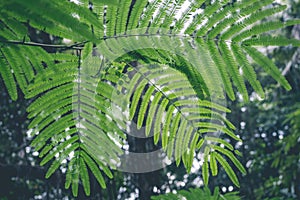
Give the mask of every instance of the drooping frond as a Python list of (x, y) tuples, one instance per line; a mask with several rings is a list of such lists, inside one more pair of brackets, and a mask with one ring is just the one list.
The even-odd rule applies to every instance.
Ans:
[[(174, 158), (178, 166), (182, 160), (188, 172), (192, 165), (195, 150), (200, 149), (206, 141), (215, 142), (219, 145), (224, 144), (229, 150), (223, 149), (217, 145), (215, 148), (232, 160), (239, 170), (245, 173), (244, 169), (231, 152), (233, 148), (229, 143), (215, 136), (209, 136), (206, 138), (207, 133), (222, 131), (235, 140), (241, 140), (231, 131), (235, 127), (223, 117), (219, 112), (220, 107), (213, 104), (206, 103), (199, 99), (184, 75), (169, 67), (156, 65), (151, 65), (147, 67), (137, 67), (133, 68), (134, 73), (129, 80), (122, 80), (122, 91), (126, 94), (127, 98), (126, 102), (130, 105), (129, 110), (129, 120), (136, 120), (137, 128), (145, 127), (145, 136), (152, 135), (155, 144), (160, 143), (170, 159)], [(206, 184), (208, 184), (208, 159), (211, 147), (205, 147), (204, 155), (203, 176)], [(227, 173), (237, 186), (238, 185), (235, 174)], [(222, 166), (227, 167), (227, 162), (220, 162)], [(217, 170), (213, 167), (212, 171)]]
[[(101, 187), (105, 188), (105, 182), (103, 176), (103, 171), (108, 177), (113, 178), (109, 168), (113, 168), (118, 161), (118, 155), (123, 153), (117, 143), (122, 143), (122, 140), (125, 136), (121, 129), (125, 127), (122, 121), (111, 121), (107, 120), (108, 117), (114, 115), (107, 105), (114, 104), (110, 98), (110, 94), (114, 88), (106, 81), (98, 82), (105, 79), (112, 81), (110, 78), (104, 78), (110, 74), (104, 75), (101, 80), (99, 76), (95, 77), (90, 72), (100, 67), (100, 61), (87, 56), (90, 49), (88, 44), (82, 54), (85, 58), (82, 63), (77, 60), (73, 60), (61, 62), (47, 68), (36, 77), (33, 84), (29, 86), (29, 92), (28, 97), (36, 96), (38, 94), (44, 94), (38, 98), (28, 107), (29, 117), (33, 119), (28, 127), (33, 130), (33, 135), (37, 134), (32, 143), (36, 150), (40, 152), (39, 156), (42, 158), (41, 165), (52, 162), (46, 175), (47, 179), (61, 166), (67, 167), (66, 182), (66, 188), (72, 187), (73, 195), (77, 197), (78, 189), (78, 182), (81, 181), (86, 195), (90, 194), (89, 178), (88, 169), (92, 172), (98, 181)], [(101, 152), (99, 157), (96, 152)]]

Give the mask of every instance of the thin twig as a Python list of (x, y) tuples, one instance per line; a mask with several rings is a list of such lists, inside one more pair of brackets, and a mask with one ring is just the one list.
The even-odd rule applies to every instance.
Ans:
[(54, 48), (69, 49), (73, 49), (80, 50), (82, 49), (84, 44), (88, 42), (86, 41), (70, 45), (63, 45), (47, 44), (43, 43), (29, 42), (18, 41), (6, 40), (0, 40), (0, 43), (8, 44), (23, 45), (29, 46), (46, 47)]
[[(34, 46), (43, 47), (47, 47), (61, 49), (65, 49), (82, 50), (84, 46), (85, 42), (86, 43), (90, 41), (86, 41), (70, 45), (61, 45), (49, 44), (33, 42), (16, 41), (12, 40), (0, 40), (0, 43), (6, 44), (19, 45)], [(151, 34), (143, 33), (145, 34), (140, 34), (122, 35), (118, 35), (107, 37), (99, 38), (98, 40), (100, 41), (114, 38), (112, 39), (131, 37), (149, 37), (154, 36), (165, 37), (163, 36), (171, 37), (188, 38), (195, 39), (199, 38), (206, 39), (208, 38), (205, 36), (194, 36), (190, 35), (174, 34), (161, 34), (159, 33), (155, 34)], [(233, 43), (233, 41), (227, 40), (226, 40), (223, 42), (229, 43)], [(218, 41), (218, 38), (215, 38), (211, 40)]]
[(293, 55), (291, 59), (286, 66), (282, 72), (282, 75), (285, 76), (289, 71), (292, 66), (292, 65), (296, 59), (297, 57), (300, 53), (300, 49), (297, 49)]

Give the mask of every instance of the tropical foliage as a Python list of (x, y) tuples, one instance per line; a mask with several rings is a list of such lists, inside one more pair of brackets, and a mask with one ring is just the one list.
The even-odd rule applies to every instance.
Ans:
[[(245, 174), (247, 172), (237, 158), (240, 154), (223, 136), (219, 138), (215, 133), (222, 132), (236, 141), (242, 141), (232, 132), (235, 128), (223, 115), (230, 111), (220, 102), (225, 100), (224, 91), (232, 101), (239, 95), (247, 102), (249, 98), (247, 90), (248, 83), (260, 97), (264, 99), (264, 91), (257, 77), (255, 67), (259, 66), (287, 90), (292, 88), (274, 63), (259, 50), (259, 46), (289, 45), (300, 47), (299, 40), (273, 35), (271, 31), (300, 23), (300, 20), (272, 21), (258, 22), (283, 11), (287, 6), (275, 4), (271, 0), (225, 1), (166, 1), (162, 0), (146, 1), (101, 1), (96, 0), (75, 2), (54, 0), (50, 2), (42, 0), (34, 1), (13, 0), (0, 3), (1, 11), (1, 26), (0, 73), (11, 99), (16, 100), (18, 96), (18, 88), (28, 98), (33, 99), (31, 104), (27, 109), (30, 122), (29, 129), (33, 138), (32, 145), (42, 158), (41, 165), (51, 162), (46, 177), (50, 177), (56, 170), (66, 169), (66, 188), (71, 187), (75, 197), (78, 193), (78, 185), (82, 184), (86, 194), (90, 195), (90, 173), (95, 176), (101, 187), (105, 188), (104, 174), (112, 179), (111, 169), (118, 167), (122, 146), (126, 141), (126, 134), (131, 121), (136, 123), (138, 128), (145, 126), (145, 136), (153, 135), (154, 144), (160, 144), (169, 158), (173, 157), (178, 166), (182, 161), (188, 172), (191, 168), (195, 151), (203, 150), (203, 164), (202, 171), (203, 179), (206, 185), (210, 175), (214, 176), (218, 175), (218, 167), (222, 166), (234, 184), (240, 186), (234, 168)], [(60, 44), (47, 44), (32, 40), (29, 33), (32, 29), (47, 33), (60, 39)], [(49, 47), (56, 48), (55, 52), (46, 51)], [(178, 47), (176, 52), (167, 47)], [(72, 44), (65, 44), (68, 38)], [(228, 161), (236, 167), (231, 166)]]

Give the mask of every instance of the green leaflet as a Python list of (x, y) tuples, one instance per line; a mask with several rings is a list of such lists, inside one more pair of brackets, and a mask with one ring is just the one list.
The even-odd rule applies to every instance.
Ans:
[(72, 116), (69, 115), (61, 118), (55, 123), (53, 123), (46, 128), (36, 137), (34, 139), (31, 144), (31, 145), (36, 147), (38, 150), (37, 146), (42, 144), (54, 135), (59, 133), (65, 130), (66, 129), (65, 124), (72, 126), (76, 124), (73, 124), (71, 120), (72, 120)]
[[(90, 30), (92, 34), (97, 36), (98, 37), (102, 37), (103, 35), (103, 25), (101, 19), (100, 17), (100, 20), (97, 16), (99, 15), (93, 15), (89, 14), (91, 13), (89, 9), (85, 9), (87, 8), (82, 6), (77, 6), (77, 4), (73, 3), (64, 4), (66, 3), (62, 1), (58, 1), (57, 4), (57, 6), (65, 6), (66, 9), (65, 13), (71, 15), (77, 14), (79, 17), (80, 22), (84, 23), (90, 26), (91, 30)], [(97, 12), (97, 9), (94, 9), (95, 12)]]
[(107, 26), (106, 31), (106, 36), (111, 37), (115, 35), (116, 28), (114, 27), (116, 27), (116, 23), (117, 17), (116, 19), (116, 14), (118, 7), (116, 6), (111, 6), (109, 5), (107, 9), (105, 25)]
[(209, 151), (210, 151), (209, 147), (206, 147), (204, 151), (204, 160), (202, 168), (202, 175), (204, 183), (207, 187), (208, 184), (209, 176), (209, 168), (208, 159)]
[(10, 16), (6, 13), (1, 13), (1, 18), (4, 24), (6, 24), (10, 30), (11, 31), (14, 33), (9, 39), (16, 39), (18, 38), (20, 40), (25, 39), (25, 38), (27, 35), (27, 30), (24, 24), (23, 24), (19, 21), (14, 18), (8, 17)]
[[(78, 41), (82, 40), (84, 38), (88, 38), (92, 39), (93, 37), (92, 33), (89, 29), (89, 26), (85, 23), (81, 22), (70, 15), (66, 12), (63, 12), (61, 8), (59, 7), (60, 1), (54, 1), (50, 4), (44, 1), (31, 1), (23, 2), (25, 1), (14, 0), (16, 1), (11, 1), (5, 5), (5, 10), (9, 10), (15, 16), (23, 21), (30, 20), (32, 26), (42, 29), (42, 28), (46, 28), (46, 30), (54, 35), (61, 36), (67, 38), (74, 39)], [(73, 32), (66, 28), (71, 26), (74, 31)], [(55, 26), (54, 24), (58, 22), (62, 26)], [(25, 12), (21, 12), (18, 8), (22, 8)], [(45, 8), (47, 8), (47, 12), (45, 12)], [(26, 12), (28, 9), (31, 12)], [(75, 14), (76, 12), (74, 9), (73, 11)], [(70, 13), (73, 10), (69, 10)], [(43, 20), (46, 23), (42, 23)]]
[(232, 169), (228, 163), (220, 154), (216, 153), (215, 152), (215, 156), (217, 160), (221, 165), (222, 166), (229, 177), (236, 186), (239, 187), (239, 182), (237, 177), (235, 173)]
[(227, 0), (223, 0), (221, 1), (217, 1), (211, 4), (212, 3), (208, 3), (209, 1), (204, 5), (208, 6), (204, 10), (203, 14), (199, 15), (201, 14), (196, 15), (196, 16), (192, 23), (187, 29), (185, 32), (188, 34), (190, 34), (196, 29), (198, 25), (202, 23), (205, 18), (205, 17), (209, 17), (219, 9), (225, 4), (229, 1)]
[(170, 137), (169, 142), (171, 142), (170, 146), (168, 147), (167, 154), (169, 158), (171, 158), (173, 154), (173, 150), (175, 145), (175, 140), (177, 132), (177, 128), (179, 127), (180, 119), (180, 114), (181, 113), (177, 112), (175, 117), (173, 118), (170, 131)]
[(69, 144), (72, 144), (76, 142), (77, 140), (78, 142), (79, 137), (77, 136), (75, 136), (69, 139), (65, 142), (61, 143), (55, 150), (47, 154), (43, 159), (40, 164), (42, 166), (46, 164), (48, 162), (58, 153), (60, 153), (60, 151), (65, 149)]
[(237, 42), (239, 42), (246, 38), (263, 33), (273, 30), (279, 29), (284, 27), (284, 24), (280, 22), (269, 22), (261, 24), (255, 26), (248, 30), (246, 30), (237, 35), (238, 36), (233, 37), (232, 41)]
[(90, 194), (90, 184), (88, 172), (86, 164), (83, 158), (82, 157), (78, 160), (80, 160), (80, 175), (82, 182), (84, 190), (86, 195), (89, 196)]
[(286, 6), (277, 6), (279, 7), (275, 7), (261, 11), (258, 11), (254, 13), (248, 18), (243, 21), (243, 26), (236, 24), (223, 34), (222, 33), (221, 39), (224, 40), (228, 40), (229, 38), (230, 37), (242, 30), (246, 27), (254, 23), (278, 12), (282, 11), (286, 9)]
[(238, 65), (233, 56), (231, 51), (229, 49), (228, 45), (224, 42), (220, 42), (219, 45), (221, 52), (227, 57), (224, 57), (224, 60), (227, 66), (228, 73), (231, 75), (233, 82), (236, 86), (238, 90), (242, 95), (245, 102), (247, 102), (249, 99), (245, 84), (243, 79), (239, 72), (238, 67)]
[(118, 0), (92, 0), (92, 2), (106, 5), (117, 5), (118, 4)]
[(182, 156), (182, 160), (184, 165), (184, 167), (185, 165), (188, 170), (190, 165), (189, 161), (189, 157), (190, 149), (187, 147), (189, 147), (190, 139), (194, 137), (192, 136), (193, 132), (193, 128), (191, 127), (189, 127), (186, 133), (185, 137), (183, 141), (182, 148), (183, 149)]
[(258, 94), (261, 98), (263, 98), (265, 97), (264, 92), (260, 83), (257, 79), (255, 70), (253, 68), (249, 62), (247, 58), (242, 50), (238, 45), (234, 44), (232, 44), (231, 47), (232, 50), (235, 54), (236, 59), (243, 72), (243, 76), (247, 79), (253, 88)]
[(240, 151), (236, 150), (234, 150), (234, 153), (239, 156), (242, 156), (242, 153)]
[(205, 0), (199, 0), (191, 2), (191, 4), (189, 8), (183, 13), (181, 18), (177, 21), (176, 22), (174, 28), (176, 33), (177, 32), (178, 32), (183, 29), (184, 25), (189, 18), (191, 14), (192, 13), (200, 7), (201, 7), (201, 6)]
[(246, 174), (246, 170), (245, 169), (242, 165), (233, 154), (233, 153), (226, 149), (222, 148), (218, 146), (212, 145), (212, 149), (213, 148), (221, 153), (222, 153), (228, 157), (240, 171), (244, 174)]
[(71, 183), (72, 192), (73, 196), (77, 197), (78, 193), (78, 189), (80, 176), (80, 166), (78, 156), (79, 158), (79, 152), (77, 152), (79, 151), (75, 152), (74, 157), (76, 160), (74, 165), (75, 167), (73, 171), (72, 178), (72, 185)]
[(134, 116), (135, 112), (137, 109), (138, 101), (147, 83), (145, 79), (144, 79), (140, 85), (138, 87), (133, 93), (133, 100), (130, 107), (130, 115), (129, 119), (132, 120)]
[(46, 95), (46, 98), (38, 98), (27, 108), (27, 112), (29, 112), (30, 113), (28, 117), (31, 118), (35, 116), (47, 108), (51, 108), (50, 111), (50, 113), (52, 108), (51, 105), (53, 105), (53, 110), (55, 109), (56, 105), (59, 105), (59, 102), (52, 103), (56, 100), (62, 101), (67, 99), (69, 102), (68, 97), (71, 97), (73, 89), (72, 85), (74, 84), (70, 83), (64, 85), (59, 88), (56, 88), (44, 94), (45, 97)]
[(234, 42), (238, 42), (243, 40), (244, 39), (252, 36), (261, 34), (270, 31), (278, 29), (283, 28), (286, 26), (291, 26), (300, 23), (300, 20), (288, 20), (290, 21), (282, 22), (284, 23), (276, 21), (272, 22), (263, 23), (255, 26), (250, 29), (243, 32), (236, 36), (232, 39)]
[[(159, 140), (159, 137), (161, 134), (160, 135), (161, 131), (161, 126), (163, 113), (166, 108), (166, 107), (168, 103), (168, 99), (164, 98), (161, 103), (159, 107), (158, 108), (156, 115), (156, 117), (154, 127), (154, 144), (157, 144)], [(173, 130), (174, 132), (173, 133), (176, 131), (174, 130)], [(174, 124), (176, 124), (175, 122)]]
[(198, 135), (200, 134), (194, 134), (192, 139), (189, 151), (188, 158), (186, 158), (187, 160), (187, 166), (184, 167), (186, 167), (188, 172), (190, 172), (192, 166), (194, 155), (195, 150), (197, 146), (197, 142), (200, 136)]
[(49, 68), (47, 68), (39, 73), (35, 79), (34, 79), (33, 83), (28, 86), (28, 93), (27, 98), (31, 98), (43, 92), (48, 91), (55, 88), (57, 86), (63, 85), (71, 82), (75, 80), (77, 69), (77, 62), (65, 62), (63, 63), (58, 63), (54, 65), (49, 65)]
[(82, 156), (90, 170), (92, 171), (98, 182), (100, 184), (102, 188), (106, 188), (106, 185), (103, 177), (99, 169), (95, 163), (86, 153), (82, 151), (80, 155)]
[(216, 160), (215, 156), (215, 152), (211, 152), (210, 157), (210, 165), (211, 171), (213, 176), (216, 176), (218, 173), (218, 169)]
[(29, 125), (28, 128), (33, 128), (39, 126), (40, 130), (41, 129), (45, 127), (54, 121), (58, 119), (63, 115), (64, 115), (72, 110), (72, 106), (70, 104), (69, 99), (67, 99), (67, 103), (64, 101), (60, 102), (61, 104), (61, 106), (59, 106), (55, 104), (55, 108), (56, 108), (59, 110), (49, 109), (54, 111), (51, 113), (41, 113), (34, 118)]
[(182, 147), (183, 142), (184, 138), (184, 134), (187, 127), (187, 121), (185, 120), (183, 120), (180, 125), (178, 130), (177, 135), (175, 146), (175, 153), (176, 165), (178, 166), (180, 163), (182, 154), (184, 150)]
[(118, 7), (118, 11), (116, 25), (116, 34), (125, 34), (127, 22), (128, 14), (130, 10), (131, 0), (122, 0), (124, 1), (119, 1)]
[(227, 94), (231, 100), (235, 100), (234, 92), (233, 91), (232, 86), (228, 73), (226, 69), (226, 65), (224, 61), (222, 56), (220, 55), (215, 43), (213, 40), (207, 40), (207, 45), (210, 52), (212, 56), (211, 56), (216, 65), (217, 66), (222, 78), (223, 83)]
[[(83, 50), (82, 51), (81, 58), (84, 62), (86, 58), (89, 58), (87, 57), (91, 54), (89, 53), (92, 53), (93, 48), (93, 44), (90, 42), (85, 45)], [(89, 59), (91, 59), (90, 57)]]
[(68, 164), (68, 168), (66, 174), (65, 188), (67, 189), (71, 186), (72, 180), (72, 174), (74, 173), (73, 171), (75, 168), (74, 163), (75, 165), (75, 160), (77, 159), (71, 159), (69, 163)]
[(271, 36), (264, 36), (266, 35), (258, 37), (257, 37), (244, 40), (242, 44), (248, 46), (286, 46), (291, 45), (295, 47), (300, 47), (300, 41), (295, 39), (289, 39), (282, 36), (275, 36), (277, 37)]
[(139, 27), (146, 27), (148, 26), (153, 15), (155, 11), (158, 7), (160, 4), (162, 0), (156, 0), (154, 1), (146, 7), (145, 7), (146, 9), (144, 13), (144, 18), (143, 16), (139, 22), (140, 23)]
[(205, 138), (206, 140), (222, 144), (230, 150), (234, 150), (233, 146), (231, 144), (224, 140), (220, 138), (207, 136)]
[[(218, 12), (212, 13), (214, 14), (210, 17), (210, 21), (209, 19), (204, 26), (203, 26), (198, 30), (196, 35), (198, 36), (202, 36), (208, 33), (208, 30), (212, 29), (212, 31), (217, 30), (222, 30), (219, 28), (216, 29), (212, 27), (217, 24), (217, 28), (219, 24), (220, 25), (219, 27), (225, 26), (220, 24), (222, 24), (222, 22), (226, 22), (225, 24), (229, 22), (230, 21), (231, 23), (231, 20), (227, 21), (222, 19), (226, 18), (226, 15), (233, 13), (233, 15), (235, 15), (238, 9), (242, 9), (241, 10), (240, 14), (243, 14), (243, 8), (245, 8), (257, 1), (259, 0), (249, 0), (251, 1), (240, 2), (236, 2), (232, 5), (227, 6), (223, 9)], [(232, 17), (230, 18), (234, 19), (236, 17), (234, 16)], [(210, 33), (208, 34), (209, 36), (210, 34)]]
[[(244, 1), (239, 3), (235, 3), (235, 9), (236, 9), (234, 13), (230, 18), (226, 18), (217, 24), (217, 25), (208, 35), (209, 38), (214, 38), (229, 26), (239, 20), (241, 16), (246, 16), (250, 14), (273, 2), (272, 0), (264, 0), (260, 1), (256, 0), (253, 0), (249, 1)], [(236, 10), (240, 8), (241, 8), (240, 12), (239, 12)]]
[(146, 130), (145, 135), (148, 136), (150, 132), (152, 125), (152, 119), (154, 118), (155, 112), (156, 111), (158, 102), (162, 96), (162, 93), (157, 92), (155, 95), (150, 107), (146, 123)]
[[(198, 142), (196, 146), (196, 149), (201, 149), (201, 148), (203, 145), (205, 141), (204, 138), (201, 138)], [(209, 132), (208, 130), (207, 132)]]
[(287, 80), (281, 74), (281, 73), (274, 63), (257, 50), (255, 48), (248, 46), (243, 46), (243, 50), (244, 48), (248, 54), (253, 58), (255, 62), (259, 65), (269, 74), (285, 88), (286, 90), (290, 90), (291, 88), (291, 87)]
[(197, 122), (196, 125), (200, 127), (210, 128), (211, 129), (215, 129), (221, 131), (225, 133), (229, 136), (238, 141), (241, 141), (241, 139), (234, 134), (231, 130), (223, 126), (215, 124), (213, 124), (206, 122)]
[[(164, 19), (169, 18), (165, 15), (167, 15), (167, 12), (169, 8), (170, 7), (174, 6), (171, 1), (161, 1), (161, 5), (158, 7), (158, 11), (159, 11), (157, 15), (150, 24), (150, 28), (151, 27), (155, 28), (160, 26), (160, 25), (164, 26), (163, 23), (164, 23)], [(156, 29), (150, 29), (150, 33), (153, 34), (157, 33), (156, 32)]]
[[(169, 134), (168, 136), (169, 133), (170, 127), (170, 126), (173, 115), (173, 113), (176, 107), (174, 106), (169, 106), (169, 108), (166, 115), (166, 120), (163, 126), (165, 127), (163, 127), (162, 140), (162, 146), (165, 151), (168, 143)], [(187, 148), (187, 145), (184, 147)]]
[[(215, 112), (213, 107), (209, 109), (208, 108), (196, 107), (186, 107), (182, 108), (182, 113), (187, 113), (188, 115), (186, 118), (190, 120), (205, 119), (212, 119), (220, 121), (221, 123), (225, 123), (228, 127), (234, 130), (235, 128), (233, 124), (218, 112)], [(198, 114), (201, 113), (201, 115)]]
[[(94, 126), (90, 124), (82, 122), (84, 123), (82, 125), (87, 127), (90, 130), (83, 130), (85, 129), (80, 130), (81, 132), (81, 137), (82, 143), (85, 143), (92, 151), (93, 149), (102, 151), (104, 155), (106, 155), (106, 158), (108, 158), (107, 156), (110, 155), (111, 157), (111, 159), (113, 159), (117, 160), (117, 156), (116, 153), (121, 153), (121, 152), (117, 145), (110, 140), (104, 133), (101, 129)], [(102, 145), (101, 146), (97, 146), (97, 141), (101, 141), (102, 143)], [(97, 131), (102, 134), (94, 134), (98, 132)]]
[(50, 150), (52, 150), (55, 145), (57, 145), (58, 141), (63, 141), (68, 137), (73, 134), (77, 132), (77, 130), (73, 128), (68, 131), (62, 132), (58, 134), (54, 137), (52, 138), (51, 143), (44, 146), (43, 145), (45, 144), (41, 145), (40, 144), (37, 148), (36, 146), (36, 150), (38, 150), (43, 147), (43, 149), (40, 151), (39, 156), (41, 158), (45, 156)]
[[(7, 64), (10, 68), (10, 73), (14, 74), (14, 77), (17, 82), (18, 82), (21, 89), (25, 94), (26, 92), (26, 88), (28, 84), (26, 77), (25, 71), (20, 66), (23, 61), (24, 60), (19, 57), (21, 56), (17, 56), (15, 52), (16, 51), (16, 47), (14, 45), (13, 47), (3, 48), (0, 49), (0, 54), (3, 59)], [(18, 96), (17, 95), (15, 92), (14, 96)], [(10, 80), (12, 81), (11, 77)]]
[[(120, 152), (113, 152), (117, 150), (115, 147), (111, 147), (109, 146), (105, 148), (101, 147), (98, 147), (96, 143), (92, 140), (97, 139), (101, 139), (99, 138), (91, 137), (91, 139), (89, 140), (85, 138), (86, 139), (82, 139), (82, 142), (87, 144), (81, 147), (95, 160), (95, 161), (105, 172), (110, 178), (112, 176), (109, 169), (107, 169), (103, 166), (108, 166), (112, 169), (115, 169), (116, 167), (114, 163), (114, 162), (118, 160), (118, 156), (116, 155), (117, 153), (120, 154)], [(99, 152), (103, 152), (105, 151), (108, 153), (103, 153), (100, 158), (96, 155), (98, 151)], [(115, 149), (111, 149), (114, 148), (115, 148)], [(88, 149), (87, 147), (88, 145)]]
[(134, 5), (132, 10), (131, 11), (127, 27), (125, 28), (131, 30), (137, 27), (139, 23), (140, 19), (142, 15), (143, 9), (144, 9), (148, 2), (147, 0), (139, 0), (141, 1), (137, 1)]
[(199, 105), (205, 107), (215, 109), (222, 112), (228, 113), (232, 112), (229, 109), (223, 106), (216, 103), (205, 100), (201, 100), (197, 103), (199, 103)]
[(51, 145), (48, 145), (44, 146), (44, 147), (40, 153), (39, 154), (40, 159), (41, 158), (49, 152), (53, 147), (52, 143)]
[(170, 10), (169, 11), (165, 17), (162, 23), (161, 27), (162, 29), (161, 33), (164, 33), (166, 34), (171, 31), (169, 30), (172, 29), (171, 25), (172, 25), (174, 21), (175, 23), (175, 15), (179, 10), (182, 6), (185, 1), (184, 0), (180, 0), (176, 1), (172, 6), (172, 9)]
[(59, 156), (59, 158), (55, 159), (52, 163), (47, 172), (45, 177), (48, 178), (56, 171), (61, 164), (63, 160), (67, 158), (69, 154), (70, 153), (75, 150), (79, 147), (79, 144), (77, 143), (72, 144), (68, 149), (66, 149), (64, 153)]

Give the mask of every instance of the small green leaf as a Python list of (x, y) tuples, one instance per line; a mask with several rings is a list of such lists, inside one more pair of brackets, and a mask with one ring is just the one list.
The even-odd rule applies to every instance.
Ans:
[(98, 167), (92, 159), (92, 158), (89, 157), (88, 154), (83, 151), (81, 151), (80, 154), (84, 159), (84, 160), (96, 178), (98, 182), (104, 190), (106, 187), (105, 181)]
[(226, 149), (219, 147), (220, 146), (211, 145), (212, 147), (213, 148), (221, 153), (222, 153), (228, 157), (240, 171), (244, 174), (246, 174), (246, 171), (244, 167), (243, 166), (235, 156), (233, 153)]
[(202, 175), (204, 183), (207, 187), (208, 184), (209, 178), (209, 168), (208, 159), (209, 151), (210, 151), (209, 147), (206, 147), (204, 151), (204, 162), (202, 168)]
[(210, 165), (211, 171), (213, 176), (216, 176), (218, 173), (218, 169), (216, 160), (215, 156), (215, 152), (211, 152), (210, 157)]
[(90, 185), (89, 176), (88, 172), (87, 167), (83, 158), (81, 156), (80, 159), (80, 175), (82, 182), (83, 187), (86, 195), (89, 196), (90, 194)]
[(215, 156), (218, 161), (224, 169), (227, 174), (233, 183), (238, 187), (240, 187), (238, 179), (235, 173), (228, 163), (220, 154), (216, 153), (215, 152)]

